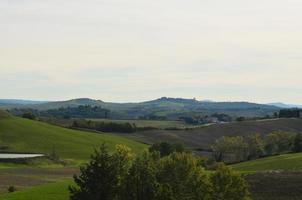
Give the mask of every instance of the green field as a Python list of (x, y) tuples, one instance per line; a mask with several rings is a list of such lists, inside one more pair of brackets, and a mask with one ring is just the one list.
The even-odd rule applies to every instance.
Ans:
[(287, 154), (269, 157), (240, 163), (238, 164), (232, 165), (233, 169), (237, 170), (238, 171), (250, 172), (269, 171), (273, 170), (288, 171), (302, 171), (302, 153), (297, 153), (295, 154)]
[(8, 194), (0, 196), (0, 200), (67, 200), (69, 199), (69, 195), (68, 186), (74, 183), (70, 180), (64, 180), (66, 181), (62, 181), (55, 183), (48, 184), (40, 186), (39, 186), (22, 191)]
[(108, 134), (101, 134), (82, 131), (78, 131), (59, 127), (40, 122), (14, 117), (0, 119), (0, 146), (6, 150), (4, 151), (15, 152), (42, 153), (49, 154), (54, 149), (60, 157), (64, 159), (87, 160), (94, 149), (101, 145), (105, 141), (110, 150), (114, 148), (116, 144), (124, 144), (132, 148), (134, 152), (139, 152), (146, 148), (146, 145), (124, 138)]
[[(64, 166), (61, 164), (57, 164), (47, 159), (36, 159), (26, 164), (6, 163), (0, 163), (0, 192), (1, 194), (0, 199), (37, 200), (68, 200), (68, 192), (67, 188), (72, 182), (70, 178), (79, 171), (78, 164), (88, 161), (93, 150), (105, 142), (109, 150), (113, 150), (117, 144), (124, 144), (132, 148), (135, 153), (141, 153), (148, 146), (125, 138), (109, 134), (85, 132), (68, 129), (41, 122), (10, 116), (5, 112), (0, 111), (0, 147), (2, 151), (9, 152), (32, 153), (39, 153), (50, 154), (54, 149), (61, 159), (68, 161), (73, 165)], [(9, 185), (15, 186), (19, 191), (11, 194), (5, 194)], [(62, 180), (70, 179), (67, 182)]]

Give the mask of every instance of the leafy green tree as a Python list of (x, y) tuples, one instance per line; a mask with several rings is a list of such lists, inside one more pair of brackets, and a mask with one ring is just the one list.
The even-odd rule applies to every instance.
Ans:
[(267, 155), (272, 155), (280, 153), (285, 152), (291, 151), (293, 146), (295, 135), (295, 134), (288, 132), (276, 131), (271, 133), (266, 136), (266, 141), (265, 150)]
[(211, 187), (212, 189), (210, 197), (211, 200), (251, 200), (250, 195), (248, 190), (248, 186), (245, 180), (238, 174), (234, 172), (228, 167), (224, 166), (226, 165), (221, 164), (216, 171), (212, 174), (210, 178), (211, 182)]
[(23, 113), (22, 116), (22, 117), (27, 119), (34, 120), (36, 119), (36, 117), (33, 113), (29, 112), (25, 112), (27, 113)]
[(129, 148), (122, 145), (117, 145), (115, 153), (109, 154), (106, 146), (102, 145), (99, 150), (92, 155), (91, 160), (85, 167), (81, 167), (81, 172), (79, 176), (74, 176), (76, 185), (69, 188), (71, 194), (70, 199), (73, 200), (249, 200), (249, 195), (246, 182), (241, 176), (233, 172), (230, 168), (223, 166), (219, 166), (217, 171), (209, 175), (200, 165), (200, 160), (191, 154), (187, 153), (179, 153), (175, 152), (167, 156), (161, 158), (158, 151), (150, 153), (146, 152), (142, 155), (137, 157), (133, 160), (134, 156)]
[(129, 173), (126, 175), (123, 195), (121, 197), (122, 200), (152, 200), (156, 199), (159, 195), (160, 191), (160, 187), (156, 177), (157, 173), (157, 166), (160, 158), (159, 154), (155, 153), (151, 153), (145, 152), (141, 157), (137, 157), (129, 170)]
[(160, 152), (161, 157), (167, 156), (173, 153), (173, 152), (177, 152), (181, 153), (185, 151), (184, 147), (183, 145), (179, 143), (171, 144), (167, 142), (162, 142), (160, 143), (156, 143), (149, 147), (149, 151), (152, 152), (156, 151)]
[(264, 146), (265, 146), (264, 142), (260, 136), (260, 134), (252, 134), (248, 136), (245, 139), (246, 142), (248, 147), (248, 159), (253, 159), (258, 158), (264, 154)]
[[(224, 137), (217, 139), (213, 145), (212, 146), (212, 150), (216, 161), (220, 161), (228, 159), (230, 161), (237, 162), (245, 160), (247, 159), (248, 146), (243, 137), (239, 136), (235, 136), (237, 137)], [(228, 156), (228, 158), (225, 157)]]
[(125, 174), (126, 174), (131, 161), (129, 149), (120, 147), (117, 147), (117, 153), (110, 155), (106, 147), (103, 143), (98, 152), (97, 150), (91, 157), (91, 161), (86, 167), (81, 167), (79, 176), (74, 175), (74, 180), (77, 186), (78, 187), (70, 186), (69, 189), (71, 194), (70, 199), (73, 200), (112, 200), (118, 198), (120, 193)]
[(182, 199), (189, 200), (205, 200), (209, 199), (210, 186), (206, 172), (199, 165), (198, 159), (191, 154), (185, 153), (174, 153), (169, 156), (162, 158), (159, 165), (159, 169), (158, 180), (161, 186), (162, 190), (161, 197), (158, 199), (164, 199), (163, 196), (164, 196), (169, 199), (173, 199), (178, 200)]

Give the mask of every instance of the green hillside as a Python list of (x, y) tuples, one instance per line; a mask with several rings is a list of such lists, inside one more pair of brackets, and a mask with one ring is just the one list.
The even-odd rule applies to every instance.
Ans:
[(53, 183), (35, 187), (23, 191), (11, 193), (4, 195), (0, 196), (0, 200), (51, 200), (67, 200), (69, 199), (69, 195), (68, 186), (73, 184), (73, 182), (71, 181), (60, 181), (62, 182)]
[(249, 172), (267, 171), (274, 170), (297, 171), (302, 171), (302, 153), (298, 153), (294, 154), (287, 154), (276, 156), (269, 157), (255, 160), (236, 164), (232, 166), (235, 170)]
[(21, 152), (40, 153), (49, 154), (54, 148), (61, 158), (68, 159), (87, 160), (94, 149), (104, 142), (108, 145), (109, 149), (113, 149), (116, 144), (124, 144), (132, 148), (134, 151), (138, 152), (147, 147), (143, 144), (135, 142), (128, 139), (108, 134), (100, 134), (88, 132), (72, 130), (59, 127), (40, 122), (14, 117), (8, 117), (0, 119), (0, 147), (6, 151), (13, 152)]
[(8, 112), (1, 110), (0, 111), (0, 119), (2, 119), (10, 117), (10, 114)]

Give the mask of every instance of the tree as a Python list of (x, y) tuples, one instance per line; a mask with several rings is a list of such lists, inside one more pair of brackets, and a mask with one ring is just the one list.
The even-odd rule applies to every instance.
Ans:
[(167, 156), (173, 153), (173, 152), (177, 152), (181, 153), (185, 151), (184, 147), (183, 145), (179, 143), (171, 144), (167, 142), (162, 142), (160, 143), (156, 143), (149, 147), (149, 151), (152, 152), (156, 151), (160, 152), (161, 157)]
[[(194, 200), (208, 200), (209, 198), (210, 186), (206, 172), (199, 165), (198, 159), (191, 154), (185, 153), (174, 153), (169, 156), (165, 157), (160, 160), (159, 168), (158, 181), (161, 185), (162, 191), (161, 195), (167, 196), (169, 193), (169, 199), (173, 199), (177, 200), (179, 199)], [(163, 197), (158, 199), (164, 199)]]
[(121, 197), (122, 200), (152, 200), (156, 199), (160, 192), (159, 191), (160, 187), (156, 177), (157, 173), (157, 165), (161, 156), (157, 153), (151, 153), (145, 152), (141, 157), (137, 157), (129, 170), (129, 173), (126, 175), (123, 195)]
[(294, 140), (293, 149), (294, 152), (302, 152), (302, 135), (301, 133), (297, 133)]
[(245, 160), (247, 158), (247, 154), (248, 148), (247, 144), (244, 140), (244, 138), (240, 136), (235, 136), (237, 137), (224, 137), (217, 139), (213, 145), (212, 146), (212, 150), (216, 161), (219, 161), (226, 160), (226, 156), (228, 156), (228, 160), (233, 162), (237, 162)]
[(276, 131), (271, 133), (266, 136), (266, 141), (265, 150), (267, 155), (271, 155), (280, 153), (285, 152), (291, 151), (293, 145), (295, 134), (288, 132)]
[(27, 119), (34, 120), (36, 119), (36, 117), (33, 113), (27, 112), (28, 113), (24, 113), (23, 112), (22, 117)]
[(210, 178), (211, 182), (211, 186), (212, 190), (211, 195), (211, 200), (250, 200), (250, 195), (248, 190), (248, 186), (245, 180), (238, 174), (234, 172), (228, 167), (224, 166), (226, 165), (221, 164), (216, 171), (212, 174)]
[(84, 167), (80, 168), (80, 176), (74, 176), (74, 180), (77, 186), (78, 187), (70, 186), (69, 189), (71, 194), (70, 199), (73, 200), (111, 200), (116, 199), (119, 195), (121, 191), (121, 184), (123, 183), (125, 174), (127, 172), (130, 161), (130, 154), (129, 149), (120, 147), (122, 146), (117, 147), (117, 153), (110, 155), (108, 151), (106, 146), (103, 144), (98, 151), (96, 150), (94, 154), (91, 156), (91, 160), (89, 164)]
[(79, 176), (73, 176), (77, 186), (70, 186), (69, 189), (71, 194), (70, 199), (73, 200), (166, 200), (249, 200), (248, 195), (247, 185), (244, 179), (229, 168), (223, 166), (219, 166), (217, 171), (210, 174), (206, 172), (200, 165), (200, 160), (191, 154), (174, 152), (168, 156), (160, 157), (160, 153), (156, 151), (151, 153), (147, 152), (133, 160), (133, 155), (129, 148), (121, 145), (117, 145), (115, 153), (109, 154), (106, 146), (102, 145), (91, 157), (91, 161), (85, 167), (81, 167)]
[(258, 158), (264, 154), (264, 141), (261, 139), (260, 134), (252, 134), (248, 136), (245, 139), (248, 146), (248, 159), (253, 159)]

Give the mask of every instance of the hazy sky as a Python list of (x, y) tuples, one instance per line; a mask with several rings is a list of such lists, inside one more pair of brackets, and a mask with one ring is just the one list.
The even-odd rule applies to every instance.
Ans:
[(57, 100), (84, 97), (123, 102), (147, 100), (164, 96), (220, 100), (242, 100), (258, 102), (270, 102), (281, 101), (291, 103), (302, 103), (302, 0), (296, 0), (150, 0), (0, 0), (0, 98), (18, 98), (48, 100)]

